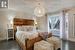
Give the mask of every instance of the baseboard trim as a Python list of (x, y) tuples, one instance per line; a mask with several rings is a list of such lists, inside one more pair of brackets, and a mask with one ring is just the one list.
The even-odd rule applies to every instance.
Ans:
[(8, 40), (6, 38), (0, 38), (0, 41)]

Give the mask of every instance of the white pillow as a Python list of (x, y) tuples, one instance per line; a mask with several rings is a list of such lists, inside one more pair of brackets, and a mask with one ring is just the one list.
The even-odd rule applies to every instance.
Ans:
[(28, 31), (33, 31), (33, 33), (36, 29), (36, 27), (34, 26), (30, 26), (28, 29)]
[(36, 27), (34, 26), (17, 26), (17, 31), (22, 31), (31, 32), (32, 30), (32, 32), (36, 31)]
[(29, 32), (37, 30), (36, 29), (36, 27), (34, 26), (23, 26), (26, 31)]
[(17, 31), (24, 31), (24, 28), (21, 26), (17, 26)]
[(33, 27), (27, 27), (27, 31), (33, 31)]

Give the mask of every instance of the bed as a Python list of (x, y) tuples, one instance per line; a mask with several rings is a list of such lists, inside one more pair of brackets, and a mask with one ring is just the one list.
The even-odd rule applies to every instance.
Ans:
[[(14, 23), (13, 28), (14, 26), (14, 36), (16, 40), (22, 49), (23, 50), (33, 50), (34, 48), (34, 43), (42, 40), (42, 37), (40, 36), (39, 35), (36, 31), (35, 29), (36, 29), (34, 26), (34, 20), (28, 19), (14, 18), (13, 23)], [(29, 31), (32, 27), (34, 31)], [(26, 30), (26, 28), (27, 28), (27, 29)]]

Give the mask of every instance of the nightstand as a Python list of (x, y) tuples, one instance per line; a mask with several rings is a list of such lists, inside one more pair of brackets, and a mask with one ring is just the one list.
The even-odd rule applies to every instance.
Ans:
[(9, 39), (13, 39), (14, 41), (14, 33), (13, 29), (8, 29), (7, 40)]

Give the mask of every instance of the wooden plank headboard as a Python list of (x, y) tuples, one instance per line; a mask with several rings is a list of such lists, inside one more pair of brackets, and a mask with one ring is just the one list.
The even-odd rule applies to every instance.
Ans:
[(13, 26), (14, 32), (15, 34), (17, 29), (16, 30), (16, 26), (34, 26), (34, 20), (30, 19), (24, 19), (18, 18), (14, 18), (13, 22)]

